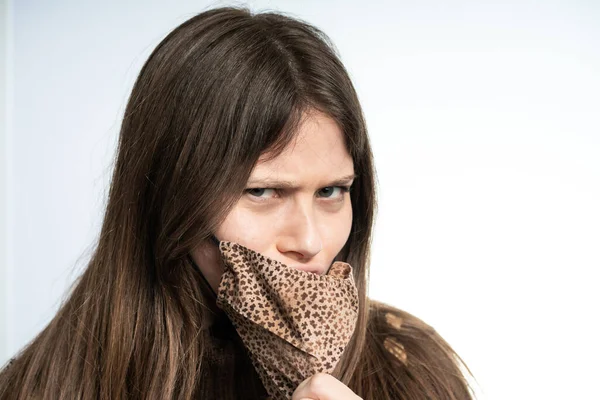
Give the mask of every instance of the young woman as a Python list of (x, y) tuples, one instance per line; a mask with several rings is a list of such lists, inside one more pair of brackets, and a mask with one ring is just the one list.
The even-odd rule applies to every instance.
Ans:
[[(462, 372), (463, 362), (433, 328), (406, 312), (368, 298), (367, 284), (372, 226), (376, 205), (373, 160), (364, 119), (353, 84), (325, 34), (309, 24), (277, 13), (252, 14), (248, 9), (227, 7), (208, 10), (181, 24), (158, 45), (139, 74), (125, 111), (105, 216), (95, 254), (52, 322), (0, 372), (0, 399), (101, 399), (257, 399), (277, 396), (267, 390), (266, 369), (284, 378), (295, 376), (292, 399), (471, 399), (470, 390)], [(223, 310), (222, 296), (228, 293), (253, 307), (266, 299), (264, 292), (246, 297), (224, 287), (227, 258), (223, 251), (233, 244), (269, 268), (278, 268), (267, 278), (297, 284), (296, 296), (309, 297), (302, 287), (330, 288), (347, 296), (353, 322), (337, 326), (350, 334), (335, 365), (308, 375), (293, 375), (304, 367), (292, 363), (288, 370), (276, 369), (280, 349), (298, 350), (286, 345), (292, 338), (267, 334), (260, 326), (245, 328)], [(332, 264), (351, 267), (350, 285), (343, 288), (330, 279)], [(289, 317), (283, 314), (268, 325), (306, 326), (305, 314)], [(247, 351), (259, 335), (265, 339), (264, 353)], [(322, 336), (320, 325), (313, 330), (321, 346), (340, 338)], [(311, 289), (310, 296), (327, 295), (328, 291)]]

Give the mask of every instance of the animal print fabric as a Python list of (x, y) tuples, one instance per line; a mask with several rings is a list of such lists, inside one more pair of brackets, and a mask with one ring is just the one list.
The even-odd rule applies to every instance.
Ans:
[(228, 315), (249, 353), (251, 360), (272, 400), (289, 400), (301, 381), (319, 372), (332, 373), (354, 331), (358, 314), (358, 293), (353, 279), (352, 268), (347, 262), (335, 261), (325, 275), (319, 275), (293, 268), (236, 243), (221, 241), (218, 246), (226, 268), (218, 289), (217, 305)]

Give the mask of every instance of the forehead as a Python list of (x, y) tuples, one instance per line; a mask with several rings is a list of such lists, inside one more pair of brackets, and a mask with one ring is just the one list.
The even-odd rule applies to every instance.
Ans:
[(295, 137), (278, 156), (271, 159), (261, 157), (252, 172), (252, 178), (278, 178), (299, 181), (311, 181), (354, 173), (353, 161), (346, 147), (343, 133), (336, 122), (325, 114), (316, 111), (305, 115)]

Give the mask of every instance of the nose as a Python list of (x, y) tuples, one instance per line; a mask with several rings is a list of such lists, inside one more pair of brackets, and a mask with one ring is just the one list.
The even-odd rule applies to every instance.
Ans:
[(319, 253), (322, 249), (322, 243), (315, 217), (312, 204), (302, 205), (298, 201), (286, 216), (287, 222), (277, 241), (277, 247), (279, 252), (297, 261), (302, 261), (309, 260)]

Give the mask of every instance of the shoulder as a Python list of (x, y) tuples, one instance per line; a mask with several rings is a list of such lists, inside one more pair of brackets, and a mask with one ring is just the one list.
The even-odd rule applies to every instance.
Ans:
[(387, 304), (370, 299), (369, 318), (367, 327), (368, 333), (368, 338), (371, 342), (370, 345), (378, 347), (383, 353), (389, 357), (393, 357), (398, 361), (405, 365), (407, 364), (407, 356), (405, 347), (402, 343), (400, 338), (402, 331), (407, 329), (406, 320), (408, 317), (410, 324), (411, 315), (399, 309)]
[[(386, 392), (393, 393), (398, 397), (449, 399), (472, 399), (470, 389), (462, 369), (470, 374), (468, 368), (452, 348), (434, 328), (410, 313), (385, 303), (369, 299), (369, 313), (363, 365), (370, 366), (377, 366), (381, 374), (377, 379)], [(417, 392), (425, 396), (415, 396)]]
[(414, 362), (416, 357), (429, 357), (438, 359), (445, 358), (453, 362), (456, 355), (450, 346), (433, 327), (411, 313), (380, 301), (369, 299), (369, 318), (367, 327), (368, 335), (375, 344), (383, 348), (391, 355), (397, 358), (405, 364), (411, 363), (411, 353), (419, 353), (412, 356)]

